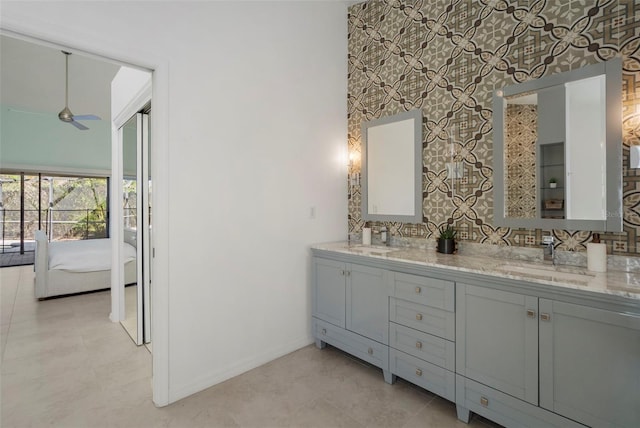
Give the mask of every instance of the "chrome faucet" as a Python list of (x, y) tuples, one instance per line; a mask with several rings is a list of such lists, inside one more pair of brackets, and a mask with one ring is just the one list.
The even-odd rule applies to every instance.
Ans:
[(551, 261), (554, 267), (556, 263), (555, 260), (554, 241), (554, 237), (549, 235), (547, 236), (543, 236), (542, 242), (544, 259), (546, 261)]
[(389, 242), (390, 240), (388, 231), (385, 225), (380, 228), (380, 232), (381, 242), (386, 245), (389, 246)]

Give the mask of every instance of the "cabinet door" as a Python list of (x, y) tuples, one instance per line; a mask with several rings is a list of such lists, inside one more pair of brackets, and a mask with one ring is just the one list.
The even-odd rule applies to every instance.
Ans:
[(534, 297), (482, 287), (464, 284), (456, 284), (456, 372), (476, 381), (536, 405), (538, 404), (538, 330), (537, 311), (538, 299)]
[(344, 263), (320, 258), (314, 258), (313, 269), (313, 316), (343, 328), (345, 327), (345, 302), (346, 266)]
[(362, 266), (350, 264), (347, 288), (346, 307), (347, 329), (384, 344), (388, 344), (388, 301), (389, 297), (387, 271), (381, 269)]
[(640, 317), (560, 302), (540, 299), (540, 406), (590, 426), (618, 426), (623, 427), (640, 426)]

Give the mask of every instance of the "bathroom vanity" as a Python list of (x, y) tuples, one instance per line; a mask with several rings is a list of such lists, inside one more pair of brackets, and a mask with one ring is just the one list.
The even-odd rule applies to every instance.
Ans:
[(546, 266), (521, 261), (462, 255), (443, 255), (431, 250), (354, 245), (345, 242), (312, 246), (312, 327), (317, 346), (322, 349), (327, 343), (381, 368), (386, 382), (393, 383), (397, 376), (456, 403), (458, 418), (468, 423), (471, 411), (506, 426), (614, 426), (619, 427), (640, 426), (640, 272), (611, 271), (597, 274), (579, 268)]

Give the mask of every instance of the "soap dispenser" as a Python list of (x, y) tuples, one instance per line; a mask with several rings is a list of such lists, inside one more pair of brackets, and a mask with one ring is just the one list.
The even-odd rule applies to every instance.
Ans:
[(362, 230), (362, 244), (365, 245), (371, 245), (371, 229), (368, 222), (365, 222), (364, 226)]
[(595, 272), (607, 272), (607, 261), (606, 244), (600, 242), (600, 236), (597, 232), (593, 234), (592, 242), (587, 243), (587, 270)]

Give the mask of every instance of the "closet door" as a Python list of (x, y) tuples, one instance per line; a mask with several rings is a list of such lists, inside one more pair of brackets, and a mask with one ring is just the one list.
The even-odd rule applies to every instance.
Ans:
[(150, 156), (150, 118), (149, 113), (142, 113), (141, 155), (141, 162), (140, 166), (141, 174), (140, 182), (142, 186), (141, 193), (141, 212), (140, 242), (142, 242), (142, 299), (141, 316), (142, 320), (143, 342), (146, 344), (151, 342), (151, 302), (150, 298), (151, 288), (151, 204), (151, 180), (149, 164)]
[(135, 251), (135, 262), (127, 262), (125, 257), (124, 305), (125, 309), (125, 316), (122, 324), (136, 344), (140, 345), (150, 342), (151, 331), (150, 326), (150, 218), (149, 195), (150, 187), (149, 164), (149, 114), (141, 112), (131, 118), (121, 129), (121, 137), (123, 153), (123, 179), (124, 253), (126, 257), (128, 251)]
[[(136, 114), (130, 118), (120, 130), (122, 146), (122, 156), (123, 174), (122, 178), (123, 194), (123, 249), (124, 277), (123, 290), (124, 318), (121, 323), (134, 342), (139, 345), (143, 343), (142, 318), (138, 315), (142, 313), (142, 284), (143, 264), (142, 260), (143, 250), (140, 222), (142, 210), (142, 192), (140, 186), (142, 174), (140, 167), (142, 155), (141, 150), (142, 115)], [(131, 260), (134, 255), (135, 259)]]

